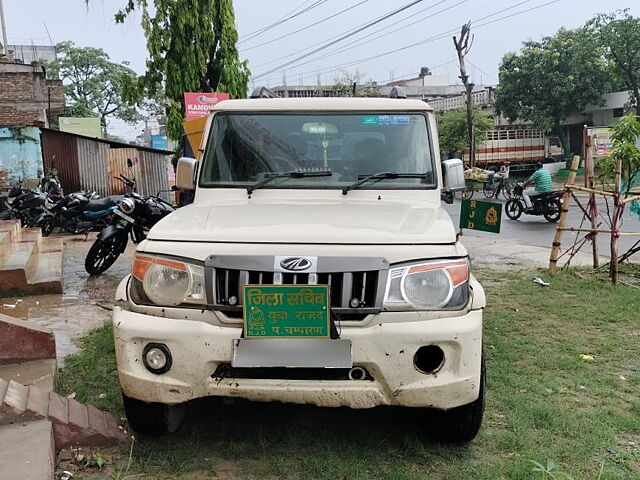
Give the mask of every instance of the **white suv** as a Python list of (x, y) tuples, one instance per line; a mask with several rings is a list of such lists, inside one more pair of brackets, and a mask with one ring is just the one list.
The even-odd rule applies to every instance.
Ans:
[(220, 102), (209, 116), (198, 159), (180, 158), (177, 174), (177, 186), (196, 190), (193, 204), (180, 209), (160, 221), (138, 247), (131, 275), (120, 284), (113, 320), (118, 370), (127, 416), (133, 429), (150, 435), (173, 431), (180, 425), (184, 403), (203, 396), (234, 397), (263, 402), (306, 403), (326, 407), (368, 408), (386, 404), (430, 410), (427, 431), (443, 441), (464, 442), (476, 437), (483, 415), (485, 377), (482, 350), (483, 289), (471, 274), (468, 255), (449, 216), (441, 206), (441, 197), (465, 186), (461, 160), (440, 161), (435, 115), (425, 102), (404, 99), (356, 98), (289, 99), (263, 98)]

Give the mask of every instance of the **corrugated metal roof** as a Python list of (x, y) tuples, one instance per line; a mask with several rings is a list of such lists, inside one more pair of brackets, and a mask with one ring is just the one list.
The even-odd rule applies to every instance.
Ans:
[(41, 138), (43, 158), (46, 172), (54, 166), (57, 170), (59, 179), (62, 187), (65, 194), (71, 193), (81, 189), (81, 185), (80, 174), (78, 165), (77, 142), (76, 138), (68, 136), (60, 136), (54, 131), (46, 129), (41, 129)]
[(108, 173), (107, 166), (109, 154), (109, 145), (90, 139), (78, 136), (77, 142), (79, 173), (81, 182), (81, 190), (97, 191), (102, 196), (109, 195), (109, 186), (107, 178)]
[(150, 147), (135, 145), (103, 139), (90, 137), (85, 136), (69, 132), (63, 132), (58, 130), (54, 130), (46, 128), (41, 128), (42, 132), (47, 131), (53, 132), (58, 135), (76, 137), (76, 138), (87, 139), (92, 141), (101, 143), (109, 145), (112, 149), (123, 148), (134, 148), (139, 150), (152, 152), (156, 153), (160, 153), (166, 155), (172, 155), (175, 153), (172, 151), (155, 149)]
[(166, 155), (145, 151), (140, 152), (139, 160), (136, 164), (137, 185), (137, 189), (140, 194), (144, 196), (158, 195), (165, 200), (169, 202), (170, 196), (167, 168), (170, 165)]

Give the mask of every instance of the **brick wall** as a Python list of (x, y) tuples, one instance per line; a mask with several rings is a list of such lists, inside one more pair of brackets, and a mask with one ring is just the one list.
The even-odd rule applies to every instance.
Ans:
[(45, 127), (51, 124), (57, 125), (57, 117), (64, 112), (64, 94), (61, 80), (46, 80), (44, 70), (39, 64), (29, 65), (10, 63), (0, 63), (0, 126), (32, 126)]

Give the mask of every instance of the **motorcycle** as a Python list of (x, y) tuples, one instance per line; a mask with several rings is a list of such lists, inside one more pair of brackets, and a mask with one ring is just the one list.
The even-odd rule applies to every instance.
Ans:
[(145, 239), (150, 229), (160, 220), (175, 210), (170, 204), (157, 196), (150, 196), (145, 198), (136, 193), (128, 193), (118, 204), (117, 208), (113, 212), (110, 224), (101, 231), (88, 253), (85, 262), (85, 269), (91, 275), (99, 275), (106, 271), (126, 249), (129, 236), (135, 245)]
[(39, 226), (38, 221), (45, 210), (44, 206), (47, 198), (55, 198), (60, 196), (54, 189), (50, 194), (46, 194), (22, 188), (21, 183), (10, 190), (6, 202), (7, 209), (0, 213), (0, 220), (19, 219), (22, 227), (28, 227)]
[(95, 192), (77, 192), (65, 196), (57, 201), (44, 202), (49, 213), (39, 220), (42, 227), (44, 237), (49, 236), (57, 227), (73, 234), (86, 233), (90, 231), (97, 231), (109, 224), (112, 213), (115, 209), (118, 201), (122, 199), (122, 195), (109, 196), (101, 199), (93, 199)]
[(505, 203), (505, 212), (508, 217), (513, 220), (517, 220), (523, 213), (531, 215), (542, 215), (548, 221), (552, 223), (556, 223), (560, 217), (562, 205), (560, 200), (563, 194), (563, 190), (558, 190), (530, 196), (532, 207), (526, 207), (523, 195), (524, 188), (522, 183), (518, 183), (513, 189), (513, 197)]

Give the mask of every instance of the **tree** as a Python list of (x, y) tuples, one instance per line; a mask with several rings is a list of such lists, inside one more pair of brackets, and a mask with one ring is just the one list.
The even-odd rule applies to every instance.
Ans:
[[(438, 117), (438, 125), (440, 145), (440, 150), (450, 158), (460, 155), (469, 148), (468, 129), (468, 117), (466, 108), (458, 108), (460, 109), (451, 110)], [(480, 109), (476, 108), (473, 113), (473, 127), (475, 144), (476, 148), (481, 144), (487, 131), (492, 129), (494, 125), (493, 120), (489, 117)]]
[[(334, 79), (334, 83), (333, 90), (337, 92), (337, 96), (342, 97), (381, 97), (381, 90), (377, 83), (371, 79), (364, 81), (362, 80), (363, 74), (357, 71), (353, 74), (346, 72), (342, 72), (342, 74)], [(355, 86), (355, 96), (354, 93), (354, 84)]]
[(624, 82), (624, 87), (630, 91), (632, 105), (640, 108), (640, 18), (636, 18), (630, 15), (626, 9), (614, 13), (598, 15), (587, 23), (587, 27), (594, 35), (607, 60), (610, 61), (618, 77)]
[(49, 76), (62, 79), (67, 103), (66, 113), (71, 116), (84, 117), (99, 117), (102, 125), (106, 132), (110, 118), (117, 118), (131, 125), (142, 119), (136, 107), (137, 98), (130, 93), (137, 77), (136, 73), (129, 67), (127, 62), (117, 63), (110, 61), (110, 57), (104, 50), (90, 47), (76, 47), (73, 42), (60, 42), (56, 47), (59, 58), (45, 64)]
[(173, 140), (181, 137), (184, 106), (184, 91), (211, 92), (217, 91), (229, 93), (231, 98), (245, 98), (248, 92), (249, 70), (247, 60), (240, 62), (237, 46), (238, 35), (236, 30), (232, 0), (141, 0), (128, 0), (126, 6), (116, 14), (116, 22), (123, 22), (130, 13), (138, 7), (142, 13), (142, 24), (147, 41), (148, 58), (146, 72), (139, 81), (139, 90), (152, 97), (163, 90), (167, 100), (167, 133)]
[(544, 38), (540, 41), (528, 41), (524, 43), (520, 53), (509, 53), (504, 56), (499, 71), (500, 82), (496, 94), (496, 111), (505, 115), (511, 121), (518, 119), (530, 122), (543, 131), (556, 133), (561, 141), (565, 158), (571, 155), (567, 137), (561, 124), (572, 112), (581, 111), (590, 103), (600, 104), (608, 87), (608, 67), (600, 49), (594, 44), (593, 37), (586, 29), (569, 30), (561, 29), (553, 36)]

